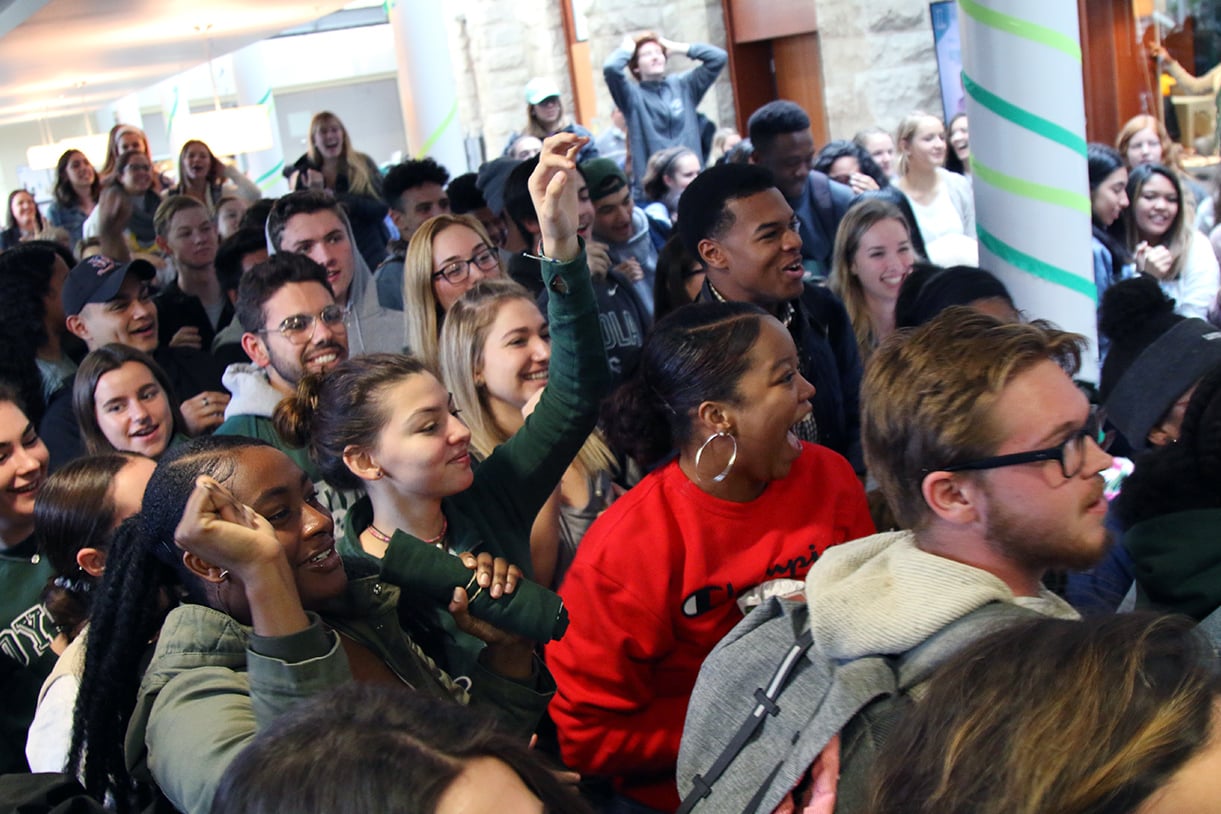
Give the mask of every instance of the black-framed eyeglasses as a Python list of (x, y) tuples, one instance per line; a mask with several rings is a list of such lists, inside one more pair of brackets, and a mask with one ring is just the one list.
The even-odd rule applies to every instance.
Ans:
[(1069, 436), (1062, 444), (1051, 448), (991, 457), (949, 466), (940, 467), (940, 471), (952, 472), (984, 470), (1054, 460), (1059, 461), (1063, 476), (1067, 479), (1077, 476), (1084, 468), (1087, 451), (1087, 439), (1092, 441), (1104, 452), (1109, 448), (1114, 434), (1105, 430), (1106, 412), (1100, 408), (1092, 408), (1085, 424)]
[(432, 279), (443, 277), (451, 284), (459, 284), (465, 281), (469, 276), (471, 264), (486, 272), (498, 267), (499, 263), (498, 257), (494, 251), (484, 246), (468, 259), (464, 260), (456, 260), (447, 264), (432, 274)]
[[(291, 343), (295, 345), (302, 345), (308, 343), (313, 334), (315, 326), (315, 320), (319, 320), (332, 331), (347, 330), (344, 321), (344, 309), (336, 304), (330, 304), (322, 309), (317, 315), (307, 314), (295, 314), (284, 318), (276, 329)], [(271, 329), (260, 329), (259, 333), (268, 333)]]

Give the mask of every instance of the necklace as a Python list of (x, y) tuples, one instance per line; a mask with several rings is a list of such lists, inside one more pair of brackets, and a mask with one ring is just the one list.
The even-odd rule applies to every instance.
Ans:
[[(441, 531), (438, 535), (430, 539), (421, 539), (425, 544), (437, 546), (443, 548), (448, 528), (448, 520), (443, 515), (443, 522)], [(392, 538), (380, 530), (374, 524), (370, 524), (367, 529), (371, 535), (377, 540), (384, 543), (389, 544)]]

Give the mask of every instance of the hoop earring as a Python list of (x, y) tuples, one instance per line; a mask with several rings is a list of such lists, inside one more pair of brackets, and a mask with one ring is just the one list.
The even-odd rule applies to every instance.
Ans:
[(736, 457), (738, 452), (738, 447), (736, 437), (729, 433), (724, 431), (719, 431), (709, 436), (696, 452), (694, 463), (695, 470), (698, 476), (702, 455), (711, 443), (719, 437), (727, 437), (733, 442), (733, 448), (730, 457), (723, 470), (718, 474), (712, 478), (712, 482), (719, 483), (725, 480), (736, 461)]

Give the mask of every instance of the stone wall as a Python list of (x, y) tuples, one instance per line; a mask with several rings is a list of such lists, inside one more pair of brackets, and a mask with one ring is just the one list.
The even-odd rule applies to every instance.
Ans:
[[(459, 99), (459, 113), (466, 135), (483, 136), (488, 159), (501, 154), (509, 135), (526, 124), (525, 85), (534, 76), (550, 78), (562, 89), (566, 112), (572, 114), (574, 107), (562, 18), (555, 0), (463, 0), (451, 6), (456, 11), (448, 21), (451, 57)], [(585, 11), (597, 100), (597, 117), (583, 123), (597, 134), (609, 124), (612, 102), (601, 75), (601, 64), (627, 33), (651, 28), (674, 40), (704, 42), (724, 47), (725, 35), (720, 0), (678, 0), (664, 4), (651, 4), (637, 0), (576, 0)], [(699, 109), (714, 121), (733, 123), (733, 102), (727, 69), (705, 97)], [(684, 71), (695, 63), (677, 56), (671, 62), (671, 70)]]
[[(848, 137), (861, 128), (876, 125), (892, 130), (907, 113), (918, 108), (939, 115), (941, 111), (936, 62), (927, 0), (817, 0), (826, 106), (832, 138)], [(461, 121), (467, 135), (483, 135), (487, 157), (499, 156), (509, 135), (525, 125), (524, 85), (534, 76), (548, 77), (562, 89), (566, 112), (575, 108), (568, 73), (564, 30), (557, 0), (458, 0), (449, 21), (451, 60), (456, 77)], [(597, 117), (583, 123), (596, 133), (608, 126), (612, 102), (601, 75), (601, 64), (629, 31), (653, 30), (677, 41), (707, 42), (724, 48), (726, 35), (721, 0), (676, 0), (656, 4), (641, 0), (571, 0), (585, 15), (597, 103)], [(734, 103), (727, 68), (699, 107), (712, 121), (733, 125)], [(694, 64), (683, 57), (674, 57), (669, 69), (681, 72)]]
[(860, 129), (876, 125), (893, 132), (902, 118), (915, 109), (940, 116), (942, 108), (932, 30), (927, 0), (819, 0), (817, 4), (825, 97), (831, 138), (849, 138)]

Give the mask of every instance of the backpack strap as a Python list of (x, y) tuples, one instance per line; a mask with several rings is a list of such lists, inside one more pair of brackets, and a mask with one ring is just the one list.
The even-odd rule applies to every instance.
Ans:
[[(698, 773), (692, 780), (692, 790), (684, 798), (675, 814), (688, 814), (703, 799), (712, 792), (712, 784), (717, 781), (769, 715), (774, 716), (780, 712), (780, 707), (776, 702), (793, 671), (812, 644), (812, 633), (807, 625), (804, 630), (796, 639), (781, 661), (766, 688), (756, 688), (753, 695), (757, 704), (704, 776)], [(779, 763), (773, 773), (780, 769)], [(764, 790), (770, 782), (763, 785)]]

